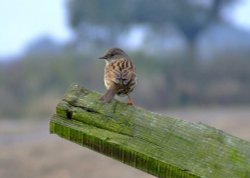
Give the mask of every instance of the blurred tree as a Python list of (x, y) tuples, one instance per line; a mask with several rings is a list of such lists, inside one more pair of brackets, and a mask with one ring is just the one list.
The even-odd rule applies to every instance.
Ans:
[[(147, 24), (157, 30), (163, 30), (168, 28), (169, 24), (173, 24), (184, 35), (189, 45), (190, 49), (189, 51), (191, 55), (190, 60), (195, 59), (195, 44), (199, 34), (213, 23), (221, 20), (221, 12), (224, 7), (236, 1), (234, 0), (208, 0), (204, 1), (196, 0), (160, 0), (156, 1), (148, 0), (127, 0), (123, 1), (103, 0), (95, 0), (91, 1), (79, 0), (71, 0), (68, 2), (69, 18), (70, 24), (79, 36), (81, 36), (83, 31), (86, 33), (83, 29), (90, 24), (107, 28), (109, 38), (107, 38), (109, 41), (116, 38), (116, 35), (127, 29), (132, 25), (139, 24)], [(92, 34), (95, 36), (98, 34)]]

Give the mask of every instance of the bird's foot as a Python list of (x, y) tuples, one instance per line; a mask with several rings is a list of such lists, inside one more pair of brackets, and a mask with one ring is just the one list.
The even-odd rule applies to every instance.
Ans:
[(129, 96), (127, 105), (131, 105), (130, 106), (134, 105), (134, 104), (131, 98)]

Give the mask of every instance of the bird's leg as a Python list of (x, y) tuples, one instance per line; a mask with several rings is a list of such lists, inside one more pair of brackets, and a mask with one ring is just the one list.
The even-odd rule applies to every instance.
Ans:
[(128, 98), (128, 103), (126, 104), (130, 105), (134, 105), (134, 104), (130, 96), (127, 94)]

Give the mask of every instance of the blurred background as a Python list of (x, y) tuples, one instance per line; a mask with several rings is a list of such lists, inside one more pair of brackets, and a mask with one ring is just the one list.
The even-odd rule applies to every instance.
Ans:
[(136, 104), (150, 110), (165, 114), (169, 116), (195, 122), (203, 122), (241, 138), (250, 141), (250, 11), (250, 0), (160, 0), (156, 1), (148, 0), (126, 0), (122, 1), (102, 0), (52, 0), (37, 1), (31, 0), (9, 0), (1, 2), (0, 11), (0, 161), (0, 177), (8, 178), (23, 177), (41, 177), (46, 178), (59, 177), (63, 178), (72, 177), (76, 178), (81, 177), (91, 178), (104, 177), (112, 178), (143, 177), (153, 177), (74, 144), (53, 135), (49, 135), (48, 123), (50, 117), (55, 111), (55, 107), (69, 86), (73, 83), (77, 83), (87, 88), (101, 92), (105, 90), (103, 83), (103, 75), (104, 63), (96, 58), (101, 56), (108, 47), (119, 47), (125, 50), (132, 58), (137, 68), (139, 83), (133, 95)]

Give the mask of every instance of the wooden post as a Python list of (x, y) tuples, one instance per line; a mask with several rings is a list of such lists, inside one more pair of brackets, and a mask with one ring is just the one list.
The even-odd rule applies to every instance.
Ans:
[(250, 178), (250, 143), (219, 130), (200, 123), (193, 123), (182, 120), (175, 119), (162, 115), (147, 111), (135, 106), (129, 106), (116, 100), (109, 104), (103, 104), (99, 102), (100, 94), (83, 88), (77, 85), (73, 85), (56, 108), (56, 113), (52, 118), (50, 122), (50, 132), (58, 135), (61, 137), (113, 158), (153, 175), (164, 178), (188, 178), (192, 177), (223, 178)]

